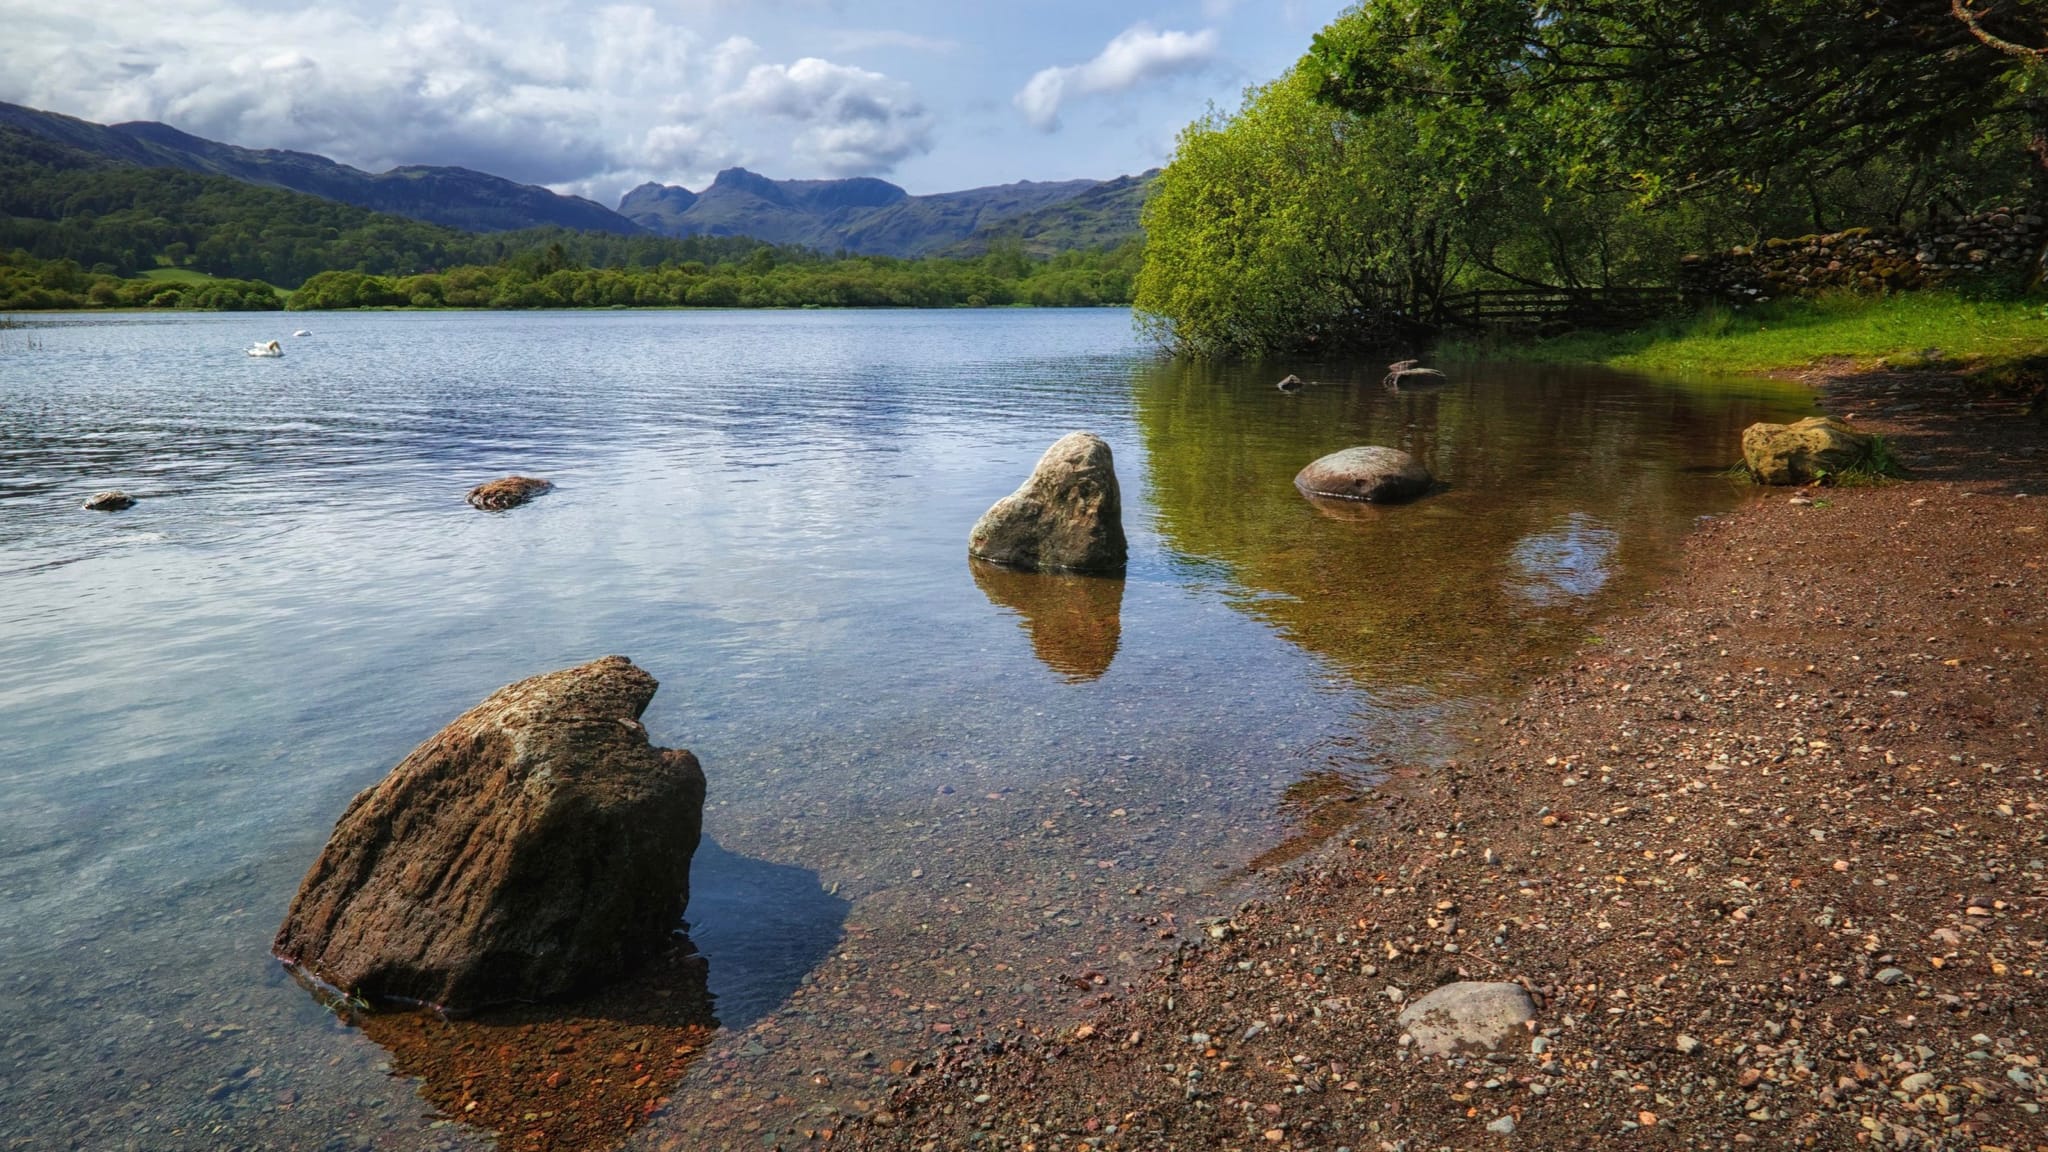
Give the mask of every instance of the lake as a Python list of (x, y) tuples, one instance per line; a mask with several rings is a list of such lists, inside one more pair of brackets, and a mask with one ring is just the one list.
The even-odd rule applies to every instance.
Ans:
[[(1128, 312), (900, 312), (62, 316), (0, 332), (0, 1108), (0, 1148), (469, 1148), (491, 1138), (436, 1111), (478, 1087), (435, 1083), (452, 1065), (320, 1005), (266, 954), (286, 905), (348, 800), (452, 718), (510, 681), (620, 652), (663, 682), (645, 719), (656, 743), (697, 752), (711, 790), (687, 919), (709, 983), (707, 1035), (640, 1091), (635, 1147), (765, 1147), (870, 1108), (903, 1065), (991, 1019), (1053, 1021), (1085, 1007), (1242, 898), (1255, 871), (1314, 851), (1383, 774), (1454, 757), (1459, 724), (1657, 578), (1693, 522), (1744, 498), (1723, 474), (1748, 423), (1810, 412), (1806, 393), (1777, 383), (1662, 382), (1585, 369), (1457, 364), (1443, 389), (1389, 394), (1375, 364), (1210, 368), (1166, 361), (1134, 336)], [(1060, 435), (1081, 428), (1112, 443), (1124, 491), (1132, 564), (1124, 580), (1036, 577), (968, 563), (967, 529)], [(1292, 489), (1294, 472), (1325, 452), (1370, 442), (1414, 451), (1446, 488), (1407, 507), (1315, 507)], [(551, 478), (557, 490), (507, 515), (466, 508), (468, 487), (511, 471)], [(419, 1041), (537, 1076), (511, 1029), (492, 1050), (449, 1028)], [(119, 515), (79, 510), (104, 487), (141, 499)], [(287, 356), (252, 360), (241, 349), (276, 337)], [(1290, 371), (1314, 382), (1299, 396), (1272, 387)]]

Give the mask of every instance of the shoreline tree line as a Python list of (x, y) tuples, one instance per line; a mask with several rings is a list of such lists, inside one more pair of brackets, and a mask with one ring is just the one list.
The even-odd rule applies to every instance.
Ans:
[(1184, 355), (1232, 357), (1334, 352), (1419, 343), (1445, 323), (1447, 296), (1475, 288), (1591, 289), (1671, 286), (1682, 254), (1867, 225), (1915, 226), (1998, 202), (2043, 203), (2048, 143), (2048, 0), (1606, 0), (1561, 4), (1529, 0), (1374, 0), (1340, 14), (1287, 75), (1250, 91), (1235, 111), (1213, 110), (1186, 130), (1145, 214), (1148, 249), (1135, 300), (1142, 326)]

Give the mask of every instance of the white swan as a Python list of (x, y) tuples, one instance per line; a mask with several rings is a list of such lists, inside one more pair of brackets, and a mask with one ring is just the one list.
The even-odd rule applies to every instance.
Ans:
[(284, 353), (280, 342), (274, 340), (266, 343), (256, 343), (246, 350), (246, 354), (252, 357), (275, 358), (282, 357)]
[(293, 335), (296, 338), (302, 338), (309, 337), (313, 334), (308, 330), (301, 329), (294, 332)]

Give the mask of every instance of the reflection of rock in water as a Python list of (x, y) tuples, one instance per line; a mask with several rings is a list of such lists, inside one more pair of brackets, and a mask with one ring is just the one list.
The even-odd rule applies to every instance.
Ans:
[(620, 1148), (645, 1120), (671, 1105), (670, 1095), (721, 1028), (742, 1029), (781, 1005), (841, 939), (849, 902), (822, 890), (815, 872), (736, 856), (704, 838), (695, 856), (689, 918), (696, 931), (633, 976), (577, 1000), (491, 1010), (469, 1018), (449, 1019), (433, 1012), (372, 1012), (323, 988), (309, 989), (390, 1053), (393, 1074), (420, 1079), (420, 1094), (448, 1117), (500, 1134), (503, 1149), (587, 1152)]
[(421, 1079), (420, 1094), (451, 1118), (501, 1134), (501, 1148), (574, 1151), (618, 1149), (645, 1119), (668, 1104), (668, 1096), (718, 1028), (707, 989), (705, 960), (685, 940), (635, 976), (579, 1001), (501, 1009), (466, 1019), (446, 1019), (432, 1012), (358, 1013), (343, 1005), (341, 1012), (390, 1053), (393, 1073)]
[(978, 560), (969, 560), (975, 582), (992, 603), (1019, 614), (1039, 660), (1071, 683), (1097, 680), (1109, 670), (1120, 646), (1120, 614), (1125, 582), (1122, 578), (1017, 571)]
[(1517, 572), (1511, 583), (1512, 590), (1537, 605), (1548, 607), (1594, 596), (1607, 584), (1620, 536), (1588, 515), (1572, 514), (1560, 526), (1517, 542), (1511, 553)]
[(781, 1006), (800, 985), (804, 977), (829, 958), (843, 936), (849, 901), (823, 889), (814, 871), (748, 858), (727, 851), (706, 837), (693, 860), (692, 897), (687, 913), (691, 936), (711, 962), (711, 981), (720, 1018), (727, 1028), (742, 1029)]

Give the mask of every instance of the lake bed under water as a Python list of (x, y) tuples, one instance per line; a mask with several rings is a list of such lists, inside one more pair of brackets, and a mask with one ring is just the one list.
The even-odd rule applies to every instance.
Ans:
[[(647, 1147), (773, 1147), (872, 1106), (902, 1063), (995, 1020), (1048, 1020), (1084, 1007), (1237, 896), (1250, 869), (1312, 848), (1311, 808), (1362, 796), (1378, 774), (1451, 756), (1457, 726), (1535, 659), (1582, 643), (1600, 613), (1648, 586), (1695, 519), (1743, 498), (1722, 474), (1748, 422), (1806, 414), (1809, 397), (1787, 385), (1661, 382), (1584, 369), (1466, 364), (1439, 390), (1389, 394), (1375, 364), (1214, 368), (1165, 361), (1133, 336), (1127, 312), (889, 312), (55, 317), (0, 350), (0, 1108), (0, 1148), (395, 1148), (489, 1146), (489, 1134), (436, 1115), (404, 1041), (375, 1042), (295, 985), (266, 951), (287, 903), (347, 801), (456, 715), (508, 682), (616, 652), (663, 682), (645, 720), (657, 744), (697, 752), (711, 789), (688, 915), (717, 1027), (644, 1093), (670, 1102), (617, 1140)], [(1133, 558), (1124, 580), (1039, 577), (969, 563), (966, 531), (1062, 433), (1095, 430), (1116, 450)], [(1323, 453), (1370, 442), (1414, 451), (1446, 488), (1402, 508), (1310, 505), (1291, 487), (1295, 471)], [(466, 488), (512, 471), (553, 479), (557, 490), (508, 515), (467, 509)], [(114, 516), (80, 511), (86, 495), (117, 486), (142, 502)], [(314, 328), (275, 361), (240, 354), (298, 324)], [(1289, 371), (1316, 382), (1299, 396), (1272, 388)]]

